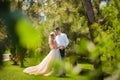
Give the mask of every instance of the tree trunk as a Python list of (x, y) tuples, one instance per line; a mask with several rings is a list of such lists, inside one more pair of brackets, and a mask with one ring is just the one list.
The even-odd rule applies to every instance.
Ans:
[(19, 46), (20, 58), (20, 63), (21, 67), (24, 67), (24, 62), (25, 54), (27, 50), (28, 49), (22, 48), (24, 47)]
[(86, 15), (88, 20), (88, 24), (90, 33), (90, 38), (94, 43), (93, 39), (94, 41), (94, 31), (91, 27), (90, 25), (94, 23), (95, 22), (96, 22), (94, 14), (92, 7), (91, 0), (83, 0), (83, 5), (85, 9)]
[(92, 7), (91, 0), (83, 0), (83, 3), (86, 13), (89, 25), (90, 25), (95, 22), (95, 18), (94, 13)]
[(3, 55), (2, 55), (5, 51), (5, 47), (2, 41), (0, 39), (0, 68), (2, 66), (3, 62), (2, 63), (3, 57)]
[[(90, 34), (90, 38), (93, 43), (94, 43), (94, 38), (95, 38), (94, 34), (95, 30), (92, 28), (91, 27), (92, 24), (96, 22), (94, 12), (93, 12), (91, 0), (83, 0), (83, 5), (85, 9), (86, 14), (88, 21), (88, 25)], [(94, 65), (96, 74), (93, 76), (91, 80), (93, 80), (93, 78), (96, 80), (103, 80), (104, 78), (103, 77), (101, 65), (100, 54), (99, 57), (94, 61)]]

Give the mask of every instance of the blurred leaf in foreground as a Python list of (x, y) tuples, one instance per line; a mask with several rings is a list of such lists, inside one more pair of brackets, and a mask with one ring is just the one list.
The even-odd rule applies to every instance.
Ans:
[(40, 32), (36, 30), (28, 20), (22, 19), (18, 21), (16, 27), (16, 31), (20, 39), (20, 43), (21, 43), (23, 47), (30, 48), (35, 48), (40, 46), (41, 38), (39, 33)]

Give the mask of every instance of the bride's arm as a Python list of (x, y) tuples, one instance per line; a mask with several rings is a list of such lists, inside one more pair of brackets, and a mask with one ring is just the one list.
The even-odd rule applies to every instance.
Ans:
[(49, 44), (50, 49), (54, 49), (54, 48), (53, 44)]
[(60, 47), (57, 47), (57, 45), (56, 40), (54, 43), (50, 45), (50, 48), (53, 49), (58, 49)]
[(57, 47), (57, 45), (56, 41), (53, 41), (52, 45), (51, 43), (50, 45), (49, 43), (50, 49), (58, 49), (60, 47)]
[(57, 47), (55, 43), (53, 44), (48, 45), (50, 46), (50, 49), (56, 49), (56, 47)]
[(56, 49), (60, 49), (59, 48), (57, 45), (56, 41), (54, 41), (54, 45)]

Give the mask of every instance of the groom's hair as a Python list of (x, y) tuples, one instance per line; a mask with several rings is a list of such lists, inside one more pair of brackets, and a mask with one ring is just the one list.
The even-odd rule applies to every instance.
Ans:
[(60, 27), (56, 27), (55, 30), (60, 30)]

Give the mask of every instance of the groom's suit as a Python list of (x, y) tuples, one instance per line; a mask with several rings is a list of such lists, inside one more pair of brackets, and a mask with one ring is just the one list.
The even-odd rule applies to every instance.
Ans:
[(64, 58), (65, 54), (65, 48), (68, 46), (69, 42), (69, 41), (66, 34), (65, 33), (61, 33), (61, 34), (56, 36), (55, 40), (57, 44), (58, 47), (63, 46), (64, 46), (64, 49), (62, 51), (60, 48), (60, 53), (62, 58)]

